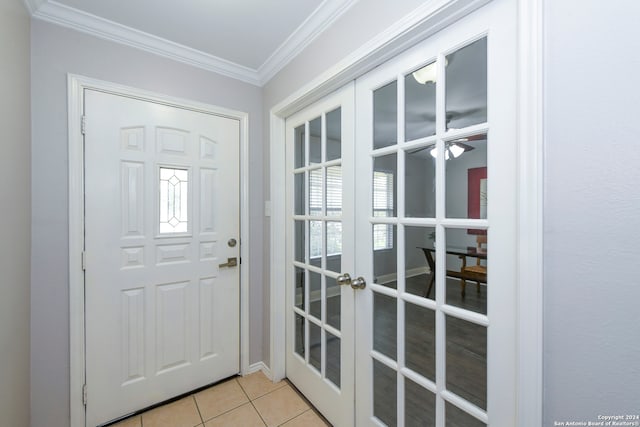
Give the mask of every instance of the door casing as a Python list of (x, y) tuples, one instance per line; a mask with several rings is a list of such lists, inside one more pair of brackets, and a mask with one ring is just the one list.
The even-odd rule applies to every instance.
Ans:
[[(542, 108), (543, 94), (543, 10), (541, 2), (531, 2), (527, 0), (504, 0), (515, 2), (517, 7), (517, 113), (517, 219), (517, 290), (518, 294), (517, 353), (517, 411), (518, 425), (525, 427), (542, 425), (542, 278), (543, 134)], [(427, 3), (308, 84), (270, 109), (271, 213), (271, 269), (270, 368), (274, 381), (285, 377), (285, 336), (286, 254), (285, 239), (278, 238), (286, 233), (285, 195), (281, 189), (285, 187), (286, 174), (285, 151), (285, 118), (393, 57), (447, 25), (477, 9), (492, 0), (452, 0)]]
[(69, 74), (68, 78), (69, 188), (69, 266), (70, 340), (70, 427), (85, 427), (84, 387), (85, 381), (85, 317), (84, 274), (82, 258), (84, 247), (84, 182), (83, 113), (84, 89), (90, 89), (191, 110), (228, 117), (240, 121), (240, 224), (241, 258), (245, 258), (240, 267), (240, 367), (242, 375), (249, 373), (249, 297), (248, 293), (249, 253), (249, 217), (248, 202), (249, 198), (248, 179), (248, 117), (247, 113), (159, 94), (77, 75)]

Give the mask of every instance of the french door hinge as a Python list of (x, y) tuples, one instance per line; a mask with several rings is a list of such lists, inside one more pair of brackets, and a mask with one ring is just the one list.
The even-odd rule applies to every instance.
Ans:
[(81, 132), (84, 136), (86, 133), (86, 117), (84, 114), (81, 118)]
[(85, 271), (86, 271), (86, 253), (84, 250), (81, 254), (81, 258), (82, 270)]
[(82, 395), (83, 405), (87, 406), (87, 385), (85, 384), (83, 384), (82, 391)]

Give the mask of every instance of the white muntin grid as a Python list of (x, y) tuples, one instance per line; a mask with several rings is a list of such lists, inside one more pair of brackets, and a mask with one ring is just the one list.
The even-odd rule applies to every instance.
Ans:
[[(370, 347), (370, 357), (397, 372), (397, 426), (403, 426), (405, 421), (405, 377), (436, 395), (436, 426), (445, 426), (445, 403), (450, 403), (486, 424), (489, 422), (488, 412), (446, 389), (446, 315), (488, 328), (489, 316), (446, 304), (446, 267), (437, 268), (436, 272), (435, 301), (408, 293), (405, 288), (405, 226), (436, 228), (436, 265), (446, 266), (446, 230), (451, 229), (489, 229), (489, 219), (469, 219), (447, 218), (445, 211), (446, 197), (445, 142), (479, 134), (488, 134), (489, 122), (482, 123), (460, 129), (446, 129), (445, 82), (445, 58), (448, 53), (453, 52), (485, 36), (481, 34), (476, 38), (439, 54), (435, 57), (438, 77), (436, 88), (436, 134), (405, 142), (405, 76), (422, 66), (417, 65), (396, 75), (394, 80), (387, 80), (371, 90), (371, 101), (375, 90), (395, 81), (397, 86), (397, 144), (370, 150), (369, 176), (373, 178), (373, 162), (377, 157), (396, 154), (396, 217), (376, 217), (371, 214), (369, 220), (373, 237), (373, 224), (387, 224), (395, 226), (397, 253), (397, 289), (373, 283), (369, 286), (372, 292), (395, 298), (397, 303), (397, 352), (395, 361)], [(435, 183), (436, 181), (435, 218), (405, 218), (405, 156), (407, 152), (435, 143), (437, 150)], [(436, 321), (435, 336), (436, 350), (436, 375), (435, 383), (405, 366), (405, 302), (435, 311)], [(372, 413), (371, 418), (376, 424), (383, 425)], [(432, 58), (424, 62), (423, 66), (433, 62)], [(374, 200), (369, 187), (370, 201)], [(369, 374), (373, 376), (373, 364)], [(368, 342), (373, 343), (373, 337)]]
[[(303, 165), (296, 168), (294, 164), (290, 174), (291, 184), (290, 188), (296, 188), (293, 184), (296, 176), (303, 176), (302, 185), (304, 189), (304, 214), (300, 215), (292, 212), (290, 224), (295, 245), (299, 237), (295, 227), (296, 221), (302, 221), (304, 225), (304, 262), (297, 261), (294, 255), (290, 270), (295, 274), (295, 268), (299, 268), (305, 271), (304, 296), (304, 311), (293, 304), (291, 308), (294, 313), (302, 317), (304, 324), (304, 361), (297, 352), (293, 355), (301, 360), (314, 372), (322, 378), (327, 385), (339, 391), (338, 387), (327, 377), (327, 334), (337, 338), (342, 346), (343, 335), (341, 331), (328, 323), (326, 302), (327, 292), (326, 280), (337, 280), (339, 273), (327, 269), (327, 222), (342, 223), (342, 215), (328, 215), (326, 206), (327, 168), (334, 167), (342, 165), (342, 157), (327, 161), (327, 115), (341, 106), (335, 105), (310, 120), (304, 121), (304, 154)], [(321, 146), (321, 160), (316, 163), (311, 163), (311, 142), (310, 123), (319, 118), (321, 122), (321, 136), (320, 141), (312, 142)], [(313, 221), (320, 223), (320, 266), (313, 265), (310, 249), (311, 241), (311, 234), (310, 225)], [(316, 326), (320, 332), (321, 363), (319, 372), (310, 362), (311, 345), (310, 341), (311, 331)], [(311, 272), (320, 274), (320, 319), (311, 312)], [(311, 194), (310, 187), (311, 177), (312, 173), (319, 173), (320, 191), (320, 214), (311, 214), (310, 209)], [(294, 198), (300, 195), (295, 193)]]

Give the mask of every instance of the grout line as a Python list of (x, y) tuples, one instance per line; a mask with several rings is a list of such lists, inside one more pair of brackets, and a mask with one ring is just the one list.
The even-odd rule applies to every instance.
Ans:
[(265, 426), (267, 426), (268, 425), (262, 416), (262, 415), (255, 406), (253, 402), (253, 401), (250, 400), (249, 402), (252, 406), (255, 412), (257, 413), (264, 425)]
[(204, 424), (204, 420), (201, 413), (197, 400), (195, 397), (195, 394), (192, 394), (191, 396), (194, 402), (199, 415), (201, 420), (201, 424)]

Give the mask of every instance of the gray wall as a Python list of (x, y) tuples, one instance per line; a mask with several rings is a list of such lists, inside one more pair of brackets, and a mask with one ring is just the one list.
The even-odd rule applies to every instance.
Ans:
[(263, 167), (261, 89), (253, 86), (150, 54), (43, 22), (34, 20), (32, 24), (32, 95), (33, 115), (32, 166), (33, 194), (32, 239), (31, 354), (31, 384), (32, 426), (64, 427), (69, 425), (69, 403), (68, 398), (69, 376), (68, 230), (67, 129), (67, 72), (248, 112), (250, 116), (250, 152), (249, 157), (250, 217), (249, 232), (251, 237), (250, 258), (250, 311), (251, 335), (250, 362), (262, 361), (263, 282), (262, 277), (262, 199)]
[(552, 425), (553, 421), (592, 420), (599, 414), (640, 414), (640, 194), (637, 184), (640, 179), (640, 153), (637, 124), (640, 116), (640, 87), (637, 83), (640, 66), (639, 2), (620, 2), (545, 0), (545, 114), (544, 307), (544, 425)]
[(0, 5), (0, 74), (0, 119), (3, 132), (1, 145), (0, 166), (0, 203), (2, 207), (2, 240), (0, 250), (0, 426), (27, 427), (29, 422), (29, 322), (30, 198), (30, 89), (29, 80), (30, 58), (30, 18), (22, 0), (1, 0)]

